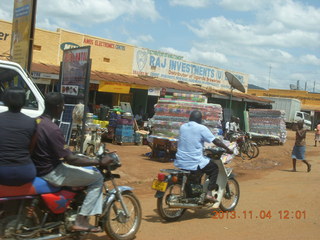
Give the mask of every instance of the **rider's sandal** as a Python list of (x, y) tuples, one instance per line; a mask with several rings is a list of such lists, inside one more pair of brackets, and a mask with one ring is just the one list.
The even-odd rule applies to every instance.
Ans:
[(99, 227), (95, 226), (90, 226), (86, 228), (79, 228), (72, 226), (71, 229), (71, 231), (78, 232), (88, 232), (95, 233), (102, 232), (102, 229), (98, 226)]

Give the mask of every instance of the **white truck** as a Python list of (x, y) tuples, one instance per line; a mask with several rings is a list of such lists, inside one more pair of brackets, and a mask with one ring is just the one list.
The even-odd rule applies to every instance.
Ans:
[(3, 99), (3, 94), (5, 89), (9, 87), (16, 86), (24, 88), (26, 92), (26, 103), (24, 107), (20, 110), (25, 114), (29, 116), (34, 118), (39, 116), (43, 113), (44, 109), (44, 100), (43, 96), (37, 86), (33, 82), (26, 72), (22, 68), (19, 64), (10, 61), (0, 60), (0, 112), (3, 112), (7, 110), (7, 106), (4, 106)]
[(309, 130), (311, 130), (311, 126), (312, 124), (310, 114), (309, 114), (305, 112), (301, 111), (301, 101), (297, 99), (290, 98), (274, 97), (262, 97), (270, 100), (274, 102), (272, 104), (271, 102), (272, 108), (272, 109), (279, 110), (284, 110), (285, 112), (285, 121), (288, 128), (292, 128), (294, 124), (298, 122), (300, 120), (304, 120), (305, 127)]

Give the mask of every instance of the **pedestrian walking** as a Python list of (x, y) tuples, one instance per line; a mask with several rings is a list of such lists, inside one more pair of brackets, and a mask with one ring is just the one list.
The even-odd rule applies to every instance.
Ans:
[(307, 172), (310, 172), (311, 170), (311, 164), (306, 161), (305, 159), (306, 139), (306, 131), (307, 131), (304, 127), (303, 129), (304, 121), (302, 120), (297, 123), (296, 134), (295, 144), (292, 152), (293, 172), (296, 172), (296, 160), (300, 160), (307, 165)]
[(315, 146), (314, 144), (315, 148), (317, 146), (317, 142), (319, 142), (320, 140), (320, 121), (319, 121), (315, 129), (315, 140), (314, 138), (315, 142)]

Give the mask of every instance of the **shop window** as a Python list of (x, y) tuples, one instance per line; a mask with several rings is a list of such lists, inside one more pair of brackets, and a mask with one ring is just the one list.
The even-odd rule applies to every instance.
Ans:
[(33, 45), (33, 50), (41, 51), (41, 46), (39, 45)]
[(106, 62), (110, 62), (110, 58), (103, 58), (103, 61)]

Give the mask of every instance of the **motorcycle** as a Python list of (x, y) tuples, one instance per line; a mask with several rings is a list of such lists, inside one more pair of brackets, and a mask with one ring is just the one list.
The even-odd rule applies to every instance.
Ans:
[[(20, 186), (8, 186), (0, 185), (0, 239), (25, 240), (45, 240), (66, 237), (77, 239), (89, 232), (73, 232), (71, 228), (79, 211), (85, 196), (85, 188), (54, 187), (41, 178), (36, 178), (33, 182)], [(132, 192), (133, 188), (126, 186), (117, 186), (115, 179), (120, 178), (119, 174), (111, 173), (122, 165), (116, 153), (111, 153), (113, 158), (113, 162), (105, 168), (99, 167), (95, 169), (101, 172), (104, 177), (104, 195), (103, 210), (102, 214), (98, 216), (94, 216), (96, 225), (100, 226), (102, 230), (114, 240), (126, 240), (133, 239), (139, 228), (142, 216), (140, 203), (136, 196)], [(96, 156), (101, 158), (106, 154), (102, 146)], [(105, 183), (110, 180), (114, 188), (110, 191)]]
[(217, 164), (219, 171), (217, 182), (220, 188), (216, 191), (212, 191), (212, 195), (216, 197), (217, 202), (213, 203), (206, 200), (207, 189), (209, 182), (208, 176), (207, 176), (199, 171), (189, 171), (178, 169), (162, 169), (157, 178), (152, 182), (152, 189), (157, 191), (155, 195), (157, 199), (157, 209), (161, 218), (169, 222), (178, 220), (183, 215), (187, 209), (208, 208), (214, 209), (219, 208), (223, 211), (233, 211), (238, 203), (240, 195), (240, 187), (232, 172), (232, 168), (226, 168), (225, 164), (222, 160), (225, 150), (221, 148), (210, 148), (204, 150), (204, 154)]
[(247, 157), (246, 156), (250, 159), (255, 158), (259, 155), (259, 149), (258, 144), (251, 140), (251, 138), (252, 138), (250, 133), (246, 132), (247, 133), (239, 132), (231, 132), (228, 136), (228, 138), (227, 139), (231, 141), (229, 142), (237, 142), (238, 148), (239, 146), (239, 152), (240, 156), (243, 160)]

